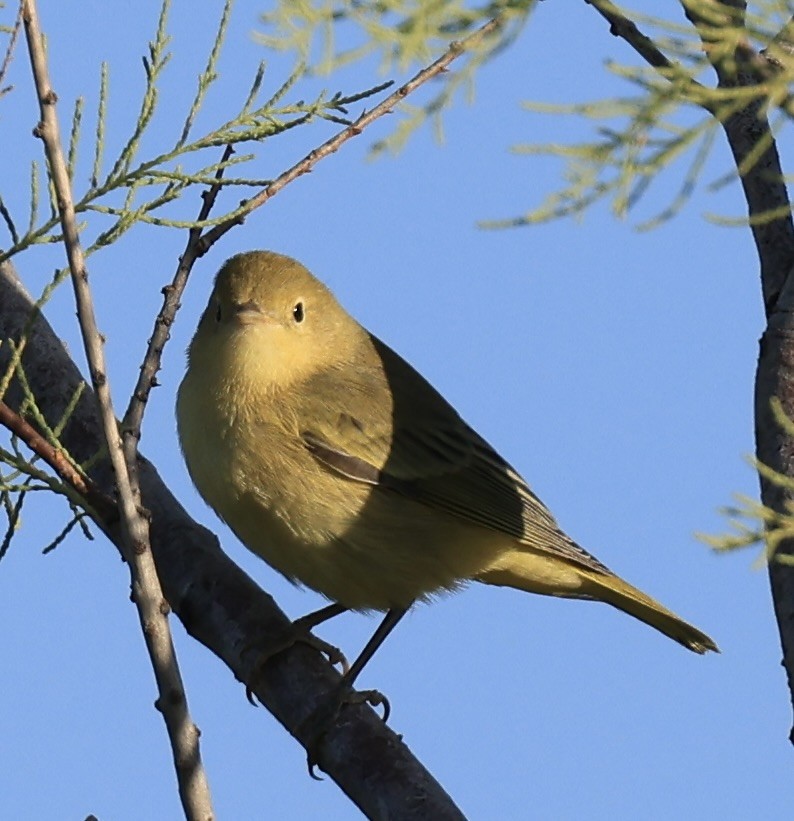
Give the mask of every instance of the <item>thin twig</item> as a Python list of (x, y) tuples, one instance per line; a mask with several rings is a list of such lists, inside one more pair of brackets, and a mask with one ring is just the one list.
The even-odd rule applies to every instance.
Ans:
[(4, 536), (0, 545), (0, 560), (2, 560), (8, 551), (14, 534), (19, 522), (22, 507), (26, 498), (26, 492), (22, 489), (18, 494), (16, 501), (12, 507), (8, 496), (4, 491), (4, 501), (6, 505), (8, 520), (8, 525)]
[(4, 222), (8, 230), (13, 244), (15, 245), (19, 243), (19, 235), (17, 231), (16, 226), (10, 212), (0, 196), (0, 217)]
[(584, 0), (590, 5), (605, 19), (609, 22), (611, 34), (624, 40), (648, 64), (659, 71), (666, 80), (670, 81), (674, 79), (682, 85), (682, 95), (697, 103), (707, 110), (713, 113), (711, 105), (708, 101), (709, 89), (688, 75), (681, 65), (673, 62), (658, 48), (651, 38), (641, 32), (635, 23), (629, 18), (610, 0)]
[(114, 501), (97, 489), (93, 482), (77, 471), (61, 450), (55, 447), (28, 422), (5, 403), (0, 400), (0, 424), (17, 436), (35, 453), (45, 461), (62, 480), (71, 486), (104, 521), (109, 521), (117, 515), (117, 507)]
[[(188, 240), (172, 282), (163, 288), (164, 301), (155, 323), (137, 381), (122, 423), (122, 433), (127, 451), (127, 442), (136, 443), (140, 437), (140, 430), (144, 411), (151, 389), (157, 384), (156, 375), (161, 366), (163, 348), (170, 335), (170, 328), (180, 304), (180, 300), (193, 265), (197, 258), (201, 233), (201, 228), (192, 228), (189, 232)], [(227, 145), (215, 175), (217, 182), (201, 195), (203, 202), (197, 219), (200, 223), (208, 218), (221, 187), (219, 183), (227, 163), (234, 153), (233, 145)], [(127, 453), (128, 460), (134, 458), (133, 453)]]
[(72, 277), (80, 329), (99, 408), (104, 435), (118, 490), (122, 538), (132, 577), (133, 596), (158, 686), (159, 696), (157, 704), (164, 717), (172, 749), (183, 808), (188, 818), (204, 821), (214, 816), (207, 780), (201, 763), (197, 729), (190, 718), (185, 695), (166, 616), (167, 610), (150, 549), (148, 522), (140, 510), (140, 498), (123, 451), (113, 407), (105, 363), (102, 339), (97, 326), (84, 256), (79, 239), (69, 176), (63, 152), (55, 105), (57, 97), (50, 83), (45, 49), (34, 0), (24, 0), (23, 19), (32, 70), (40, 107), (41, 120), (34, 133), (42, 139), (49, 166)]
[(292, 181), (309, 172), (318, 161), (336, 152), (345, 142), (362, 133), (365, 128), (385, 114), (390, 113), (395, 106), (410, 94), (431, 79), (444, 72), (448, 65), (461, 55), (498, 30), (503, 22), (500, 18), (494, 18), (464, 39), (452, 42), (444, 54), (395, 91), (369, 112), (365, 112), (349, 126), (311, 152), (299, 162), (276, 178), (273, 182), (253, 197), (245, 202), (243, 211), (228, 221), (215, 226), (202, 236), (198, 255), (202, 256), (227, 232), (235, 225), (242, 223), (247, 215), (270, 199)]
[(22, 22), (23, 7), (24, 3), (20, 1), (19, 7), (17, 15), (6, 50), (0, 70), (0, 95), (8, 89), (2, 89), (2, 83), (12, 59)]

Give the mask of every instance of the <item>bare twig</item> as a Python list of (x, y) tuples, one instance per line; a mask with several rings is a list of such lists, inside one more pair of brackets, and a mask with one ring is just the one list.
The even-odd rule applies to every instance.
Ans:
[(463, 40), (452, 42), (444, 54), (395, 91), (369, 112), (365, 112), (349, 126), (311, 152), (299, 162), (273, 180), (268, 186), (246, 202), (244, 210), (233, 218), (208, 230), (201, 239), (199, 256), (203, 255), (227, 232), (235, 225), (242, 223), (246, 215), (261, 206), (292, 181), (312, 170), (313, 166), (322, 159), (336, 152), (345, 142), (358, 135), (369, 125), (384, 115), (391, 112), (398, 103), (429, 80), (444, 72), (449, 64), (498, 30), (503, 22), (495, 17)]
[(669, 60), (650, 38), (639, 30), (636, 24), (630, 19), (610, 0), (584, 0), (610, 23), (610, 33), (624, 40), (647, 64), (658, 70), (667, 81), (675, 80), (680, 83), (683, 95), (710, 111), (712, 107), (708, 100), (708, 89), (688, 75), (682, 66)]
[(213, 817), (211, 798), (199, 751), (198, 730), (191, 720), (167, 620), (167, 606), (161, 590), (150, 548), (148, 523), (141, 511), (135, 465), (127, 464), (120, 440), (105, 365), (102, 338), (97, 327), (84, 257), (79, 239), (68, 171), (63, 152), (55, 106), (57, 98), (49, 80), (46, 54), (34, 0), (24, 0), (23, 19), (32, 70), (40, 107), (41, 120), (34, 133), (42, 139), (54, 188), (74, 290), (80, 328), (101, 417), (104, 436), (119, 496), (120, 522), (124, 551), (132, 576), (133, 596), (159, 690), (158, 706), (164, 717), (172, 748), (182, 804), (188, 818), (205, 820)]
[[(122, 434), (126, 443), (131, 442), (133, 447), (140, 437), (140, 429), (145, 408), (151, 390), (156, 384), (156, 375), (161, 366), (163, 348), (170, 335), (170, 328), (174, 320), (191, 269), (199, 255), (201, 228), (194, 228), (189, 231), (187, 245), (180, 259), (177, 270), (171, 283), (163, 288), (164, 302), (156, 320), (136, 385), (122, 423)], [(208, 190), (202, 193), (202, 205), (197, 219), (198, 223), (207, 219), (213, 207), (221, 186), (217, 183)], [(218, 181), (222, 178), (225, 165), (234, 153), (234, 146), (228, 145), (225, 149), (215, 176)], [(134, 454), (127, 452), (128, 459), (134, 458)]]
[(656, 45), (653, 40), (641, 32), (633, 21), (628, 18), (616, 5), (608, 0), (584, 0), (590, 5), (603, 17), (610, 23), (610, 33), (614, 36), (622, 38), (651, 66), (669, 71), (674, 68), (674, 64), (666, 57)]

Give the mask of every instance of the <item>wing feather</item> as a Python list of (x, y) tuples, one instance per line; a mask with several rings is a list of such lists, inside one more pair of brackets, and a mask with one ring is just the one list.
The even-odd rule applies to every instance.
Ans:
[[(459, 417), (457, 413), (429, 383), (386, 345), (372, 336), (372, 342), (381, 367), (362, 366), (344, 370), (355, 375), (339, 390), (340, 372), (321, 374), (311, 379), (328, 383), (307, 385), (301, 417), (313, 423), (300, 434), (307, 449), (325, 467), (349, 479), (371, 485), (381, 492), (394, 492), (474, 524), (509, 535), (532, 548), (608, 574), (610, 570), (563, 533), (550, 512), (521, 477), (495, 450)], [(334, 397), (320, 408), (315, 397)]]

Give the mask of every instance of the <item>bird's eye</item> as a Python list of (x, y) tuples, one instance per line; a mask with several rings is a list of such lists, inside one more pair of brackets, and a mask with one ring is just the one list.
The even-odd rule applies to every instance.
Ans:
[(219, 302), (216, 309), (215, 318), (216, 322), (220, 322), (222, 318), (222, 309), (220, 304)]
[(294, 306), (292, 312), (293, 317), (296, 323), (301, 323), (304, 319), (305, 314), (304, 309), (304, 305), (302, 301), (298, 301)]

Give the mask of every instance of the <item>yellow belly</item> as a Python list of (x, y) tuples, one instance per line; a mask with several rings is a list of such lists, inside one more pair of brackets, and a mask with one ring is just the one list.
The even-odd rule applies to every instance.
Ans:
[(454, 589), (487, 567), (510, 546), (512, 539), (468, 524), (393, 493), (330, 476), (319, 503), (311, 504), (306, 495), (278, 493), (278, 498), (269, 497), (250, 487), (236, 490), (227, 486), (221, 494), (202, 494), (245, 545), (282, 574), (351, 609), (362, 610), (405, 607), (436, 592)]
[(472, 524), (386, 489), (346, 478), (327, 469), (310, 454), (297, 435), (279, 439), (277, 448), (262, 452), (275, 437), (262, 428), (262, 421), (231, 419), (228, 406), (211, 401), (186, 381), (179, 395), (203, 407), (200, 414), (180, 415), (180, 435), (189, 471), (200, 494), (248, 548), (289, 579), (302, 584), (353, 610), (401, 608), (437, 592), (453, 589), (476, 576), (514, 544), (513, 538)]

